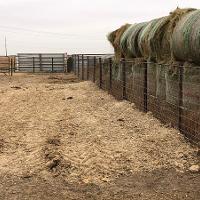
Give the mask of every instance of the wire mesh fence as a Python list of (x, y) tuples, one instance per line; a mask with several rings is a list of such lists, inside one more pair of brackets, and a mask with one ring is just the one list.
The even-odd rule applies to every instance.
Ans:
[(130, 61), (126, 60), (121, 60), (120, 63), (115, 63), (112, 58), (112, 55), (103, 55), (99, 54), (95, 55), (81, 54), (72, 55), (73, 59), (73, 66), (75, 74), (82, 80), (89, 80), (94, 82), (102, 89), (107, 91), (119, 100), (125, 99), (134, 103), (141, 110), (145, 112), (152, 112), (152, 114), (162, 122), (170, 126), (177, 128), (188, 138), (198, 145), (200, 144), (200, 66), (171, 65), (161, 64), (139, 60), (134, 60)]

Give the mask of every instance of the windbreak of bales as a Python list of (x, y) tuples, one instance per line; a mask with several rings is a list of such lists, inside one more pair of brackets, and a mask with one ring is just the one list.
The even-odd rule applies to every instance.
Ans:
[[(192, 66), (200, 65), (200, 10), (189, 8), (183, 9), (177, 8), (177, 9), (169, 13), (169, 15), (146, 22), (131, 24), (127, 24), (108, 34), (108, 39), (114, 48), (115, 54), (115, 61), (118, 62), (122, 59), (131, 60), (133, 64), (127, 64), (130, 68), (131, 73), (133, 73), (136, 65), (143, 67), (142, 62), (147, 62), (148, 78), (148, 93), (153, 96), (157, 97), (166, 101), (174, 105), (178, 105), (178, 73), (179, 73), (177, 65), (187, 67), (189, 70), (184, 71), (183, 78), (186, 83), (183, 90), (186, 91), (183, 95), (183, 99), (185, 107), (190, 107), (198, 98), (200, 99), (200, 80), (199, 76), (200, 66), (194, 67)], [(195, 84), (199, 84), (196, 88), (189, 91), (189, 84), (195, 79)]]
[[(126, 24), (122, 26), (118, 29), (108, 34), (108, 39), (114, 48), (115, 52), (115, 57), (117, 61), (122, 58), (126, 58), (130, 59), (139, 57), (143, 57), (146, 59), (152, 59), (158, 62), (163, 61), (169, 61), (175, 57), (180, 58), (184, 57), (183, 54), (178, 53), (172, 50), (173, 47), (178, 49), (181, 47), (176, 44), (172, 44), (173, 40), (177, 41), (177, 37), (179, 38), (180, 35), (173, 36), (174, 32), (181, 32), (178, 30), (185, 31), (181, 28), (189, 23), (191, 25), (187, 25), (191, 33), (193, 32), (191, 29), (192, 25), (196, 25), (196, 33), (198, 30), (198, 21), (200, 24), (200, 17), (196, 23), (195, 16), (197, 19), (200, 15), (200, 10), (190, 9), (192, 8), (184, 9), (177, 8), (176, 10), (172, 12), (167, 16), (152, 20), (148, 22), (139, 23), (135, 24)], [(181, 39), (182, 41), (182, 45), (187, 45), (183, 42), (188, 42), (182, 37), (186, 37), (183, 32)], [(190, 35), (191, 39), (190, 40), (194, 43), (198, 39)], [(176, 56), (172, 56), (174, 52)]]

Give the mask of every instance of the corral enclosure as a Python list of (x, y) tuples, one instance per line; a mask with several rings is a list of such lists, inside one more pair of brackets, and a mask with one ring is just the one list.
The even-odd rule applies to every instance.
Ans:
[(17, 57), (17, 69), (21, 72), (64, 72), (66, 69), (66, 58), (67, 60), (66, 54), (62, 53), (42, 53), (44, 54), (38, 53), (18, 53), (16, 59)]
[[(108, 38), (115, 50), (115, 54), (76, 54), (69, 56), (65, 54), (18, 54), (15, 58), (9, 57), (2, 57), (0, 80), (0, 114), (0, 155), (1, 161), (0, 166), (1, 177), (0, 199), (49, 199), (121, 199), (125, 200), (136, 199), (167, 200), (174, 199), (200, 199), (200, 166), (199, 151), (200, 141), (200, 75), (198, 39), (199, 34), (195, 27), (200, 15), (199, 10), (178, 8), (167, 16), (136, 24), (126, 24), (109, 34)], [(6, 70), (12, 76), (7, 76)]]

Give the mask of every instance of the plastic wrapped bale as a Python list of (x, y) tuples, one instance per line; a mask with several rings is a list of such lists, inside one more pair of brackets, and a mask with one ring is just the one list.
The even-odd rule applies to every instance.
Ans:
[(120, 46), (120, 43), (121, 37), (126, 30), (131, 26), (130, 24), (126, 24), (122, 26), (118, 29), (110, 33), (109, 33), (107, 37), (109, 41), (113, 47), (114, 48), (115, 56), (116, 61), (119, 61), (123, 56)]
[(165, 79), (166, 70), (167, 66), (163, 64), (155, 64), (157, 65), (156, 68), (156, 97), (160, 100), (166, 100), (166, 77)]
[(179, 68), (181, 65), (176, 64), (172, 64), (166, 71), (166, 101), (174, 106), (178, 106), (179, 102)]
[(186, 62), (184, 65), (183, 80), (183, 107), (185, 107), (187, 109), (196, 111), (200, 111), (200, 66), (198, 66), (194, 64)]
[(176, 60), (192, 62), (199, 64), (200, 64), (200, 33), (199, 29), (200, 23), (200, 10), (196, 10), (189, 13), (182, 18), (177, 25), (174, 30), (174, 32), (172, 38), (172, 49), (173, 55)]

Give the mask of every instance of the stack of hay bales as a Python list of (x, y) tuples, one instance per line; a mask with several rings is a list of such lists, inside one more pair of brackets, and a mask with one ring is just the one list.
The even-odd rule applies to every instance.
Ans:
[[(167, 16), (152, 20), (148, 22), (140, 23), (131, 25), (127, 24), (118, 29), (110, 34), (108, 38), (115, 50), (115, 54), (119, 61), (122, 57), (133, 61), (138, 58), (142, 60), (141, 65), (144, 60), (148, 63), (148, 94), (163, 100), (165, 100), (171, 104), (178, 105), (178, 89), (179, 66), (187, 66), (188, 70), (184, 71), (184, 80), (191, 81), (191, 83), (194, 79), (196, 84), (199, 80), (195, 74), (199, 74), (199, 71), (195, 70), (199, 67), (194, 67), (194, 64), (200, 65), (200, 34), (199, 30), (200, 22), (200, 10), (188, 8), (184, 9), (177, 8), (176, 10), (172, 12)], [(196, 96), (198, 90), (194, 88), (194, 92), (190, 93), (184, 94), (184, 103), (186, 107), (191, 107), (188, 103), (195, 95), (195, 101), (200, 98), (200, 94)], [(138, 70), (134, 71), (135, 68), (131, 65), (131, 71), (137, 74)], [(137, 61), (137, 66), (141, 66)], [(184, 90), (188, 90), (186, 86), (185, 86)], [(184, 64), (185, 60), (188, 62)]]

